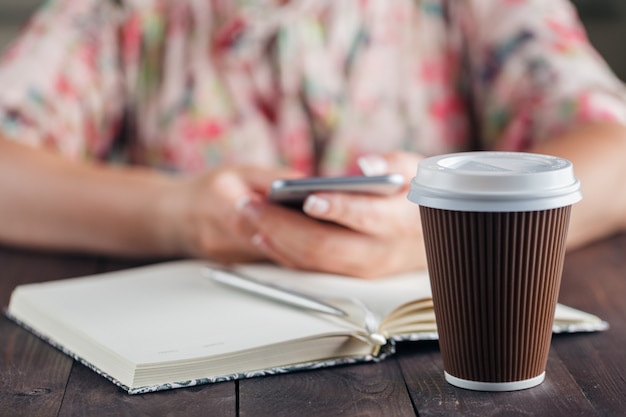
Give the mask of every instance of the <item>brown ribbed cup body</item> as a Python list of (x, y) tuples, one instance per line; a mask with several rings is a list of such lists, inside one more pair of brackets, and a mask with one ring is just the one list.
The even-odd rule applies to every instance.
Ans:
[(554, 314), (560, 285), (571, 206), (539, 211), (519, 212), (467, 212), (436, 209), (420, 206), (439, 340), (445, 371), (452, 376), (470, 381), (489, 382), (503, 382), (522, 381), (539, 376), (545, 370), (552, 333)]

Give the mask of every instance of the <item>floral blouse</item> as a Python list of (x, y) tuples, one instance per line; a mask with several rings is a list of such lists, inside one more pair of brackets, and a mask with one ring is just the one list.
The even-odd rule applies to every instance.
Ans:
[(310, 174), (329, 175), (357, 172), (355, 160), (361, 155), (398, 149), (413, 150), (425, 155), (474, 149), (522, 150), (579, 123), (596, 120), (626, 121), (626, 97), (624, 87), (590, 45), (574, 8), (565, 0), (71, 0), (50, 0), (39, 10), (0, 61), (0, 133), (6, 137), (57, 151), (69, 157), (140, 164), (167, 170), (195, 172), (225, 163), (287, 165)]

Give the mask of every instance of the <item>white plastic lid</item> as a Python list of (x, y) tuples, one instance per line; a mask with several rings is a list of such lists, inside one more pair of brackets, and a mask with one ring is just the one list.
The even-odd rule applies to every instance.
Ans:
[(574, 175), (572, 163), (565, 159), (546, 155), (517, 152), (491, 152), (484, 151), (447, 154), (424, 159), (419, 163), (416, 176), (411, 180), (408, 200), (423, 206), (447, 210), (488, 212), (533, 211), (550, 209), (570, 205), (581, 200), (580, 183)]

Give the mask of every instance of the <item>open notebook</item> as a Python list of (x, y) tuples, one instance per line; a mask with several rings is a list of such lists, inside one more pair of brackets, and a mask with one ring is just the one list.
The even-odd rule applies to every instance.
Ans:
[[(299, 309), (220, 284), (206, 277), (202, 270), (213, 265), (204, 261), (184, 260), (78, 278), (17, 286), (12, 295), (5, 315), (131, 393), (141, 393), (233, 379), (363, 361), (379, 360), (394, 352), (395, 341), (437, 339), (429, 281), (426, 273), (413, 273), (369, 281), (346, 277), (289, 270), (266, 264), (243, 265), (236, 267), (251, 277), (316, 295), (349, 313), (346, 318)], [(559, 305), (556, 312), (554, 332), (596, 331), (607, 329), (607, 324), (594, 315)]]

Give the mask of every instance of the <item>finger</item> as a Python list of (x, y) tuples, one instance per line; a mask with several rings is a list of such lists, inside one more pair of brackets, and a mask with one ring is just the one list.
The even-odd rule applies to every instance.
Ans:
[[(400, 151), (396, 151), (384, 155), (385, 160), (387, 161), (389, 172), (395, 172), (403, 174), (409, 180), (415, 175), (419, 162), (425, 157), (422, 155), (417, 153)], [(408, 186), (408, 181), (407, 182), (407, 188)]]
[(389, 237), (420, 233), (421, 229), (419, 214), (416, 206), (407, 201), (405, 190), (393, 196), (375, 196), (340, 193), (319, 193), (309, 196), (305, 201), (303, 209), (306, 214), (317, 219), (334, 222), (364, 234), (381, 237)]
[[(364, 254), (372, 256), (375, 244), (375, 239), (365, 236), (341, 226), (330, 223), (322, 223), (306, 216), (299, 212), (268, 204), (259, 204), (254, 208), (255, 214), (247, 213), (257, 217), (258, 232), (252, 239), (253, 243), (259, 247), (267, 256), (276, 262), (286, 266), (300, 269), (319, 270), (336, 273), (352, 274), (356, 271), (367, 270), (363, 265)], [(247, 209), (252, 209), (253, 204)]]
[(313, 234), (309, 232), (304, 236), (299, 237), (295, 235), (274, 231), (270, 234), (257, 236), (259, 247), (270, 259), (292, 268), (309, 270), (360, 277), (371, 277), (376, 276), (377, 270), (370, 267), (373, 260), (374, 265), (381, 263), (376, 262), (377, 257), (375, 252), (381, 252), (375, 249), (375, 241), (363, 236), (345, 234), (345, 228), (340, 234), (326, 233)]
[(355, 233), (340, 235), (330, 234), (326, 237), (307, 233), (308, 240), (295, 237), (284, 239), (281, 232), (274, 232), (267, 235), (255, 235), (255, 244), (272, 260), (288, 267), (343, 275), (369, 279), (395, 274), (414, 269), (423, 269), (425, 265), (425, 258), (422, 254), (420, 239), (386, 241)]
[(423, 239), (419, 236), (392, 236), (386, 239), (365, 235), (332, 223), (323, 223), (309, 218), (296, 211), (269, 204), (260, 204), (258, 208), (258, 231), (251, 240), (255, 246), (270, 259), (277, 263), (293, 268), (319, 271), (365, 278), (372, 278), (425, 267), (425, 259), (423, 248)]
[(419, 154), (400, 151), (396, 151), (384, 155), (372, 154), (363, 156), (358, 159), (357, 163), (364, 175), (371, 176), (378, 175), (382, 175), (390, 173), (398, 173), (402, 174), (407, 178), (414, 176), (418, 162), (424, 158)]
[(209, 189), (200, 188), (197, 192), (202, 194), (201, 199), (203, 205), (206, 209), (219, 213), (218, 222), (221, 222), (221, 227), (237, 231), (244, 234), (248, 238), (253, 234), (254, 228), (242, 219), (240, 213), (241, 208), (248, 202), (252, 200), (259, 200), (264, 197), (271, 183), (274, 179), (300, 175), (296, 172), (291, 170), (272, 169), (255, 167), (243, 167), (236, 170), (227, 170), (217, 171), (209, 175)]
[(252, 166), (244, 167), (240, 172), (243, 179), (250, 188), (264, 195), (266, 194), (274, 180), (285, 178), (300, 178), (305, 175), (302, 173), (291, 169), (281, 168), (268, 168)]

